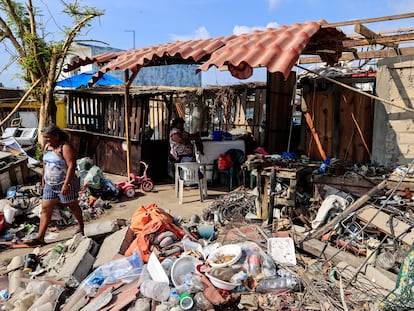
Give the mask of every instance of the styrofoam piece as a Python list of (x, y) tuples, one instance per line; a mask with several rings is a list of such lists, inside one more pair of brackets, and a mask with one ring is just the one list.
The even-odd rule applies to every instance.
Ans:
[(155, 253), (152, 252), (150, 256), (147, 264), (148, 266), (148, 271), (152, 279), (152, 280), (160, 282), (168, 283), (169, 285), (169, 278), (165, 272)]
[(272, 238), (269, 238), (267, 242), (268, 244), (268, 253), (273, 259), (276, 263), (281, 264), (292, 265), (296, 265), (296, 259), (294, 242), (292, 238), (288, 237), (276, 237)]

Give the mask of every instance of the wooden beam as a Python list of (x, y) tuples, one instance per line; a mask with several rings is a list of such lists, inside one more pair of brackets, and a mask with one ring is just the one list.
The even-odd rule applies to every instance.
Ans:
[[(381, 35), (376, 33), (367, 27), (362, 24), (356, 24), (354, 27), (355, 32), (359, 33), (367, 39), (371, 41), (371, 44), (376, 44), (377, 40), (378, 39), (384, 37)], [(399, 46), (394, 43), (390, 43), (383, 44), (389, 47), (396, 48)]]
[[(380, 35), (393, 34), (400, 34), (405, 33), (414, 32), (414, 28), (412, 27), (408, 28), (404, 28), (391, 30), (386, 30), (375, 32)], [(352, 38), (360, 38), (360, 34), (347, 34), (347, 37)]]
[(359, 23), (365, 23), (363, 24), (370, 23), (379, 22), (391, 20), (401, 19), (408, 18), (412, 18), (414, 17), (414, 13), (412, 11), (411, 13), (407, 13), (403, 14), (395, 15), (381, 17), (364, 19), (354, 20), (341, 22), (331, 23), (321, 25), (321, 28), (324, 28), (346, 26), (353, 25)]
[[(386, 45), (391, 43), (407, 41), (413, 41), (414, 39), (414, 33), (409, 33), (411, 34), (406, 34), (396, 35), (386, 36), (375, 39), (375, 43), (374, 44), (377, 44)], [(367, 39), (352, 39), (350, 40), (345, 40), (341, 43), (344, 45), (342, 46), (347, 48), (352, 47), (362, 46), (373, 45), (372, 41)]]
[[(356, 216), (363, 221), (369, 223), (377, 228), (381, 231), (388, 235), (392, 238), (396, 238), (404, 243), (409, 246), (414, 243), (414, 232), (411, 231), (412, 227), (407, 223), (391, 216), (395, 216), (396, 215), (391, 215), (381, 211), (371, 206), (365, 206), (361, 212), (356, 213)], [(392, 219), (392, 227), (390, 222)]]
[[(390, 57), (410, 55), (414, 55), (414, 47), (408, 47), (406, 48), (400, 48), (396, 50), (392, 49), (380, 50), (375, 50), (364, 52), (359, 51), (352, 53), (343, 54), (339, 60), (340, 61), (350, 61), (355, 60), (370, 59)], [(309, 56), (305, 57), (301, 57), (299, 60), (299, 64), (304, 64), (321, 63), (325, 62), (318, 56)]]

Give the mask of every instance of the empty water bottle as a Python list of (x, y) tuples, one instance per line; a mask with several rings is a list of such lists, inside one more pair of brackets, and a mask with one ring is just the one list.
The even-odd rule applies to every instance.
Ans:
[(143, 296), (149, 298), (153, 299), (157, 301), (162, 302), (167, 301), (170, 295), (170, 288), (168, 283), (160, 282), (152, 280), (146, 280), (141, 284), (140, 289), (140, 291)]
[(290, 276), (287, 276), (283, 277), (275, 277), (263, 279), (259, 280), (258, 284), (255, 290), (259, 293), (275, 292), (288, 289), (292, 289), (297, 285), (297, 281), (294, 277)]

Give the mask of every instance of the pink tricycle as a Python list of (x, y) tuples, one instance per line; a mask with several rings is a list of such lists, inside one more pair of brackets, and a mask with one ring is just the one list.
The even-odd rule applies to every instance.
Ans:
[(152, 191), (154, 187), (154, 183), (152, 179), (147, 176), (147, 174), (148, 164), (143, 161), (140, 161), (140, 164), (144, 166), (144, 170), (142, 175), (140, 176), (135, 175), (134, 173), (130, 173), (130, 179), (131, 179), (130, 183), (132, 183), (137, 188), (141, 188), (143, 191), (148, 192)]

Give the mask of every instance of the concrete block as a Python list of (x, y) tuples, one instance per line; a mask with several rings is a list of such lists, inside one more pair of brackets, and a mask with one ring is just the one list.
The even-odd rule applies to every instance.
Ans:
[(114, 259), (114, 257), (118, 254), (124, 255), (126, 251), (135, 238), (134, 232), (132, 230), (129, 226), (127, 226), (119, 230), (106, 237), (102, 243), (95, 261), (93, 267), (94, 269), (101, 265), (110, 261)]
[(96, 242), (89, 238), (84, 238), (73, 253), (67, 253), (65, 262), (55, 279), (65, 281), (67, 285), (71, 287), (75, 287), (79, 285), (82, 280), (88, 275), (93, 265), (95, 258), (91, 253), (96, 252), (97, 246)]
[(126, 220), (120, 219), (117, 219), (113, 220), (109, 220), (95, 223), (87, 224), (84, 229), (84, 232), (86, 236), (91, 237), (96, 237), (106, 235), (114, 232), (119, 230), (121, 227), (126, 225)]

